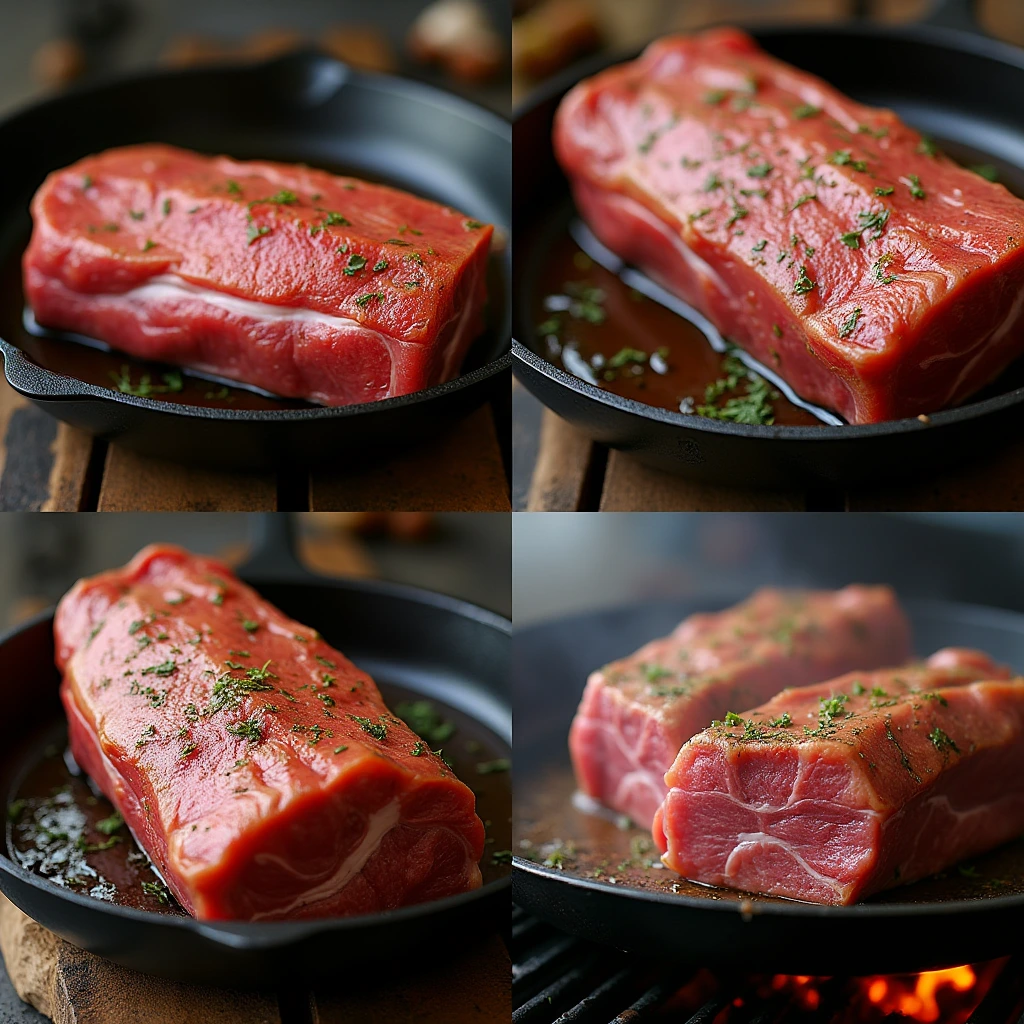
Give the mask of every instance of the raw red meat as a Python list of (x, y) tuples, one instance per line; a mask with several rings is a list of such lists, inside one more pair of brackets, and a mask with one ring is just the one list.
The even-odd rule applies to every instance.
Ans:
[(479, 887), (484, 835), (473, 795), (403, 722), (389, 714), (372, 679), (307, 627), (285, 617), (219, 563), (163, 544), (145, 548), (128, 566), (81, 581), (61, 600), (55, 624), (57, 658), (73, 756), (117, 807), (181, 904), (198, 919), (262, 920), (370, 913), (439, 898)]
[(684, 745), (666, 778), (671, 788), (653, 830), (667, 866), (696, 881), (819, 903), (848, 904), (881, 890), (938, 872), (961, 859), (984, 852), (1024, 831), (1024, 682), (979, 652), (947, 650), (916, 667), (850, 675), (810, 687), (786, 690), (764, 705), (712, 725)]
[(570, 179), (578, 208), (597, 236), (609, 247), (708, 316), (723, 334), (776, 370), (805, 398), (835, 409), (854, 424), (930, 413), (961, 402), (995, 378), (1024, 348), (1024, 203), (1005, 189), (950, 161), (890, 111), (858, 105), (822, 81), (766, 55), (747, 35), (734, 29), (717, 29), (693, 36), (665, 38), (651, 45), (640, 58), (586, 79), (569, 93), (558, 110), (554, 138), (557, 156)]
[(329, 406), (365, 402), (413, 392), (455, 377), (472, 341), (482, 329), (486, 268), (492, 229), (456, 211), (394, 189), (301, 166), (208, 157), (163, 145), (140, 145), (111, 150), (50, 174), (33, 199), (34, 232), (23, 262), (25, 294), (40, 324), (97, 338), (133, 355), (177, 364)]
[(756, 705), (789, 685), (804, 685), (859, 667), (868, 669), (905, 662), (911, 655), (909, 625), (890, 588), (851, 586), (835, 592), (809, 592), (762, 589), (741, 604), (719, 613), (695, 615), (685, 620), (669, 637), (650, 642), (635, 653), (591, 674), (570, 731), (569, 744), (578, 784), (586, 794), (648, 828), (668, 789), (663, 778), (683, 743), (712, 720), (733, 708)]

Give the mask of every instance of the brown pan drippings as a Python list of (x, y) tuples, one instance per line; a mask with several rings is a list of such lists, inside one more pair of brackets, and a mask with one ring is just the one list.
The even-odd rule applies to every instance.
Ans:
[[(117, 905), (180, 916), (186, 914), (166, 888), (126, 826), (116, 826), (116, 810), (84, 774), (73, 771), (74, 762), (66, 748), (66, 728), (58, 722), (39, 738), (34, 757), (7, 801), (7, 853), (17, 864), (59, 886)], [(440, 717), (456, 726), (442, 750), (458, 777), (473, 790), (477, 798), (477, 813), (486, 825), (487, 841), (480, 865), (484, 884), (505, 877), (510, 871), (508, 854), (511, 844), (511, 776), (509, 770), (479, 772), (478, 766), (501, 766), (508, 753), (488, 729), (464, 713), (437, 700), (430, 700)], [(404, 702), (422, 700), (420, 695), (393, 684), (380, 686), (391, 709)]]
[[(609, 812), (583, 810), (587, 802), (576, 793), (575, 779), (568, 765), (548, 765), (519, 786), (515, 804), (514, 853), (545, 869), (573, 878), (583, 878), (624, 892), (643, 891), (734, 903), (794, 903), (786, 899), (702, 885), (685, 880), (661, 865), (650, 833)], [(918, 882), (890, 889), (870, 898), (867, 903), (930, 903), (1024, 894), (1024, 836), (985, 855)]]

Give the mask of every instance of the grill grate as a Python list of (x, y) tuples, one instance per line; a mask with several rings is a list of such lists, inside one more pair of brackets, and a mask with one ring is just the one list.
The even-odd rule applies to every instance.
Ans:
[[(674, 1024), (711, 1024), (728, 1008), (728, 1024), (772, 1024), (783, 1021), (799, 1024), (843, 1024), (851, 1020), (851, 980), (839, 977), (825, 980), (816, 985), (817, 1005), (810, 1010), (791, 992), (776, 992), (765, 998), (758, 996), (755, 980), (741, 975), (719, 975), (714, 979), (715, 991), (695, 1010), (682, 1011), (673, 1000), (682, 989), (699, 993), (701, 976), (709, 985), (711, 976), (694, 968), (656, 966), (562, 933), (518, 908), (513, 909), (512, 934), (514, 1024), (651, 1024), (670, 1021)], [(1005, 964), (979, 1006), (970, 1015), (966, 1024), (1024, 1024), (1024, 956), (1013, 957)], [(885, 1020), (910, 1021), (896, 1012)]]

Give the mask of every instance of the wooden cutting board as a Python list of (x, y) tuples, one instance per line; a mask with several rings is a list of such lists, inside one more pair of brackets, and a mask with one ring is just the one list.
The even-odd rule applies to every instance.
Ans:
[(379, 986), (371, 992), (338, 992), (328, 983), (309, 991), (291, 991), (281, 995), (246, 992), (184, 984), (146, 976), (117, 965), (75, 947), (32, 920), (0, 895), (0, 951), (17, 994), (57, 1024), (178, 1024), (201, 1021), (205, 1024), (368, 1024), (507, 1024), (511, 1017), (511, 967), (501, 938), (494, 936), (424, 976), (397, 974), (385, 990)]

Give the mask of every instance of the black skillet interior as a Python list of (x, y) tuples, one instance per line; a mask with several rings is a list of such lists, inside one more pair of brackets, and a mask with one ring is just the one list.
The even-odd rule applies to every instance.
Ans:
[[(6, 844), (0, 852), (0, 889), (30, 916), (78, 946), (135, 969), (185, 981), (257, 987), (276, 986), (300, 977), (331, 976), (337, 983), (356, 984), (374, 976), (378, 966), (445, 953), (483, 933), (507, 929), (510, 883), (507, 870), (484, 863), (485, 886), (469, 894), (372, 916), (314, 921), (250, 924), (211, 924), (184, 917), (118, 906), (63, 889), (23, 869), (9, 858)], [(411, 691), (464, 714), (486, 735), (488, 748), (510, 757), (512, 733), (508, 671), (510, 624), (499, 616), (443, 596), (383, 583), (329, 581), (306, 574), (301, 578), (280, 559), (270, 560), (264, 554), (245, 575), (271, 602), (318, 629), (379, 681), (385, 695)], [(52, 649), (52, 619), (48, 612), (0, 640), (5, 710), (0, 726), (0, 797), (6, 807), (13, 785), (39, 751), (25, 737), (62, 719)], [(488, 833), (495, 841), (486, 850), (508, 849), (510, 821), (494, 817)]]
[[(913, 419), (866, 426), (751, 426), (721, 422), (645, 405), (590, 385), (544, 358), (536, 329), (537, 276), (555, 224), (566, 223), (573, 212), (566, 181), (554, 158), (550, 139), (552, 119), (561, 96), (580, 79), (631, 54), (576, 67), (551, 85), (517, 115), (514, 125), (515, 185), (513, 223), (517, 246), (513, 288), (513, 363), (516, 374), (546, 405), (600, 442), (631, 453), (648, 464), (703, 480), (759, 486), (844, 485), (932, 472), (965, 458), (980, 459), (1004, 441), (1019, 435), (1019, 413), (1024, 404), (1021, 365), (1010, 369), (980, 397), (959, 408), (931, 415), (929, 424)], [(1024, 195), (1024, 131), (1018, 100), (1024, 89), (1024, 51), (973, 33), (929, 25), (891, 27), (854, 23), (841, 26), (790, 27), (753, 30), (757, 40), (772, 54), (821, 77), (861, 102), (892, 108), (957, 160), (995, 165), (1004, 184)]]
[(118, 392), (111, 377), (127, 365), (135, 389), (146, 372), (157, 385), (167, 368), (26, 330), (19, 261), (30, 234), (29, 199), (46, 174), (85, 155), (128, 143), (160, 141), (214, 154), (298, 162), (385, 182), (452, 206), (507, 233), (510, 217), (511, 142), (509, 124), (480, 107), (421, 83), (354, 71), (323, 55), (303, 52), (260, 65), (158, 72), (69, 92), (25, 111), (0, 124), (0, 151), (18, 156), (0, 164), (0, 342), (9, 383), (55, 416), (95, 434), (152, 455), (220, 467), (263, 469), (284, 463), (353, 459), (403, 444), (455, 421), (506, 386), (510, 362), (508, 292), (511, 254), (507, 245), (492, 256), (486, 331), (471, 349), (460, 378), (419, 393), (357, 406), (329, 409), (257, 394), (239, 386), (230, 388), (185, 374), (183, 391), (152, 398)]
[[(853, 907), (825, 907), (688, 884), (668, 870), (637, 869), (622, 864), (641, 853), (650, 859), (649, 832), (619, 829), (612, 820), (581, 812), (572, 804), (573, 787), (566, 743), (569, 725), (589, 671), (669, 631), (686, 615), (710, 606), (692, 601), (643, 605), (569, 618), (515, 631), (512, 677), (516, 734), (513, 901), (562, 930), (632, 953), (699, 966), (797, 974), (866, 974), (925, 970), (988, 959), (1013, 952), (1024, 943), (1018, 923), (1024, 910), (1024, 839), (974, 861), (963, 875), (955, 869), (940, 877), (893, 890)], [(950, 645), (977, 646), (1019, 671), (1024, 670), (1024, 616), (990, 608), (942, 602), (907, 602), (919, 654)], [(564, 856), (561, 869), (543, 864), (555, 850)], [(604, 861), (603, 876), (587, 878)]]

